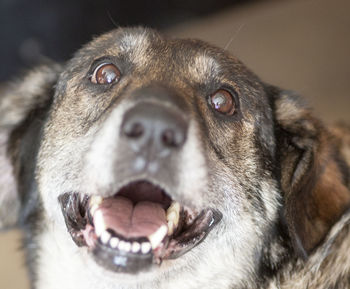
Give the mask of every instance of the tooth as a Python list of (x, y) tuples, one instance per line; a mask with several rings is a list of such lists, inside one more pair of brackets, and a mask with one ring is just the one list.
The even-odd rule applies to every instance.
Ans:
[(178, 225), (180, 213), (180, 204), (177, 202), (173, 202), (169, 208), (168, 207), (167, 214), (167, 221), (172, 220), (176, 227)]
[(174, 223), (172, 221), (168, 221), (167, 226), (168, 224), (168, 236), (171, 236), (173, 234), (175, 227)]
[(118, 249), (122, 251), (127, 251), (128, 253), (131, 249), (131, 243), (124, 241), (120, 241), (118, 245)]
[(132, 247), (132, 252), (134, 253), (138, 253), (140, 251), (141, 247), (140, 243), (136, 242), (133, 242)]
[(168, 207), (167, 214), (168, 230), (168, 234), (169, 236), (173, 234), (174, 230), (178, 225), (179, 224), (180, 212), (180, 204), (177, 202), (173, 202), (169, 208)]
[(116, 237), (112, 237), (110, 241), (110, 246), (114, 249), (116, 249), (118, 247), (119, 239)]
[(111, 238), (111, 234), (107, 231), (103, 231), (100, 238), (101, 238), (102, 243), (104, 244), (108, 244), (108, 243)]
[(120, 241), (118, 245), (118, 249), (123, 251), (127, 251), (127, 252), (131, 250), (131, 243), (124, 241)]
[(157, 231), (149, 236), (148, 237), (149, 240), (153, 249), (155, 249), (161, 242), (167, 234), (168, 229), (166, 225), (161, 225), (163, 226), (159, 227)]
[(90, 207), (90, 212), (91, 216), (94, 216), (94, 214), (98, 208), (100, 206), (96, 204), (93, 204), (91, 208)]
[(129, 242), (125, 242), (124, 247), (124, 251), (130, 252), (131, 248), (131, 243)]
[(93, 220), (95, 228), (96, 235), (99, 237), (100, 237), (102, 233), (106, 230), (106, 227), (104, 221), (103, 216), (101, 211), (97, 210), (94, 215)]
[(120, 250), (124, 250), (124, 247), (125, 241), (123, 241), (121, 240), (118, 245), (118, 249)]
[(149, 242), (145, 242), (141, 244), (141, 252), (144, 254), (148, 254), (146, 253), (150, 252), (151, 248), (151, 244)]
[(90, 206), (97, 204), (95, 205), (100, 205), (102, 202), (103, 198), (100, 196), (93, 195), (92, 197), (91, 195), (90, 202)]

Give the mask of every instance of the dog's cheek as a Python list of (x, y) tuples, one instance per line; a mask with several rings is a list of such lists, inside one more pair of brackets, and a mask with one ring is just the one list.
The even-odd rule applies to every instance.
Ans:
[(44, 131), (44, 138), (39, 149), (37, 166), (36, 170), (38, 187), (46, 214), (52, 220), (60, 220), (63, 224), (63, 219), (58, 200), (58, 196), (64, 193), (71, 192), (86, 193), (86, 189), (89, 185), (89, 179), (85, 178), (83, 174), (84, 156), (89, 147), (92, 138), (90, 134), (80, 138), (68, 136), (62, 138), (51, 130), (51, 125), (49, 122)]
[(9, 228), (13, 226), (17, 223), (19, 208), (20, 208), (20, 202), (17, 191), (17, 187), (14, 174), (14, 170), (8, 155), (7, 152), (7, 143), (9, 135), (8, 131), (3, 128), (0, 132), (0, 229), (4, 229)]

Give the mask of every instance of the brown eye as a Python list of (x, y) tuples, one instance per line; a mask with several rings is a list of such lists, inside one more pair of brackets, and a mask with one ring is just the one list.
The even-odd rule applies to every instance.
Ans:
[(222, 89), (220, 89), (210, 96), (210, 103), (213, 108), (217, 111), (223, 114), (228, 115), (232, 115), (235, 111), (236, 107), (234, 99), (231, 93), (226, 90)]
[(91, 77), (91, 82), (95, 84), (110, 84), (114, 82), (119, 80), (121, 74), (119, 70), (115, 65), (108, 63), (103, 63), (98, 66), (94, 71)]

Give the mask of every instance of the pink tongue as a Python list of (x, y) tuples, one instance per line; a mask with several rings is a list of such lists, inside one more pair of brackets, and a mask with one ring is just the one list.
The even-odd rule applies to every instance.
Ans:
[(106, 227), (112, 230), (127, 239), (133, 238), (146, 237), (155, 232), (162, 224), (166, 225), (166, 214), (161, 204), (148, 201), (143, 201), (139, 202), (134, 205), (130, 199), (122, 196), (116, 196), (118, 197), (107, 198), (103, 200), (98, 209), (102, 213)]

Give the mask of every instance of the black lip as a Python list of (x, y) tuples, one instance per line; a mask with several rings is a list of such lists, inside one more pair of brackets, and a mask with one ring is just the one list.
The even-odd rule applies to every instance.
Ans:
[(207, 236), (212, 229), (219, 223), (222, 218), (222, 213), (216, 210), (210, 208), (201, 211), (201, 212), (192, 224), (185, 231), (185, 232), (171, 240), (167, 247), (167, 254), (163, 258), (175, 259), (183, 255), (201, 243)]
[(86, 227), (87, 223), (85, 208), (88, 202), (88, 198), (86, 196), (82, 202), (80, 201), (80, 197), (79, 193), (66, 193), (58, 197), (58, 198), (68, 231), (71, 235), (73, 240), (76, 244), (76, 245), (80, 247), (86, 245), (84, 237), (81, 231)]
[[(150, 251), (148, 254), (130, 253), (124, 252), (117, 249), (113, 249), (103, 244), (96, 238), (95, 244), (89, 248), (95, 261), (103, 267), (111, 271), (133, 274), (150, 270), (155, 264), (159, 264), (166, 259), (174, 259), (183, 255), (201, 243), (207, 237), (209, 233), (222, 218), (221, 212), (211, 208), (206, 208), (199, 213), (193, 221), (189, 224), (184, 223), (180, 232), (175, 234), (171, 237), (166, 237), (161, 246), (155, 250)], [(87, 208), (89, 199), (86, 195), (82, 200), (79, 193), (65, 193), (58, 198), (68, 231), (78, 247), (87, 246), (83, 233), (83, 231), (90, 222)]]

